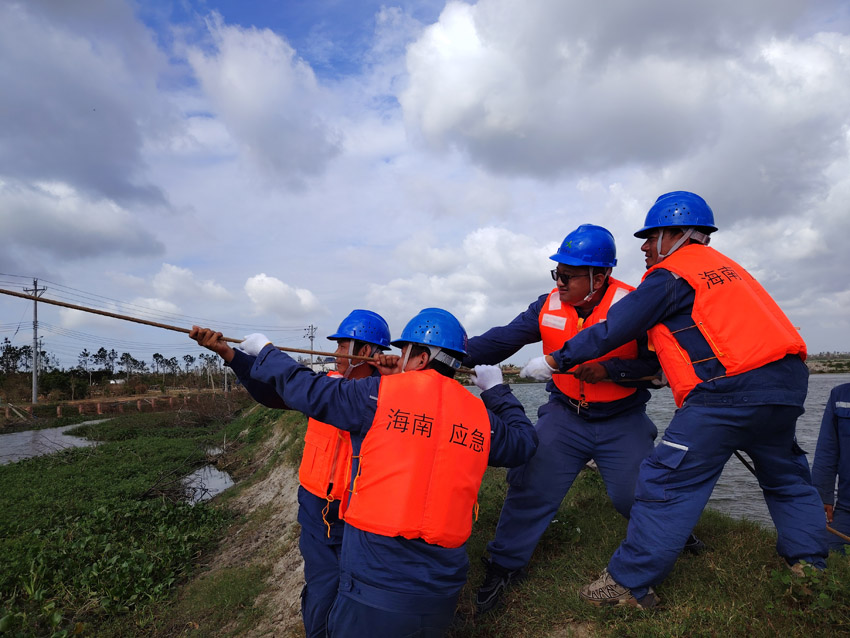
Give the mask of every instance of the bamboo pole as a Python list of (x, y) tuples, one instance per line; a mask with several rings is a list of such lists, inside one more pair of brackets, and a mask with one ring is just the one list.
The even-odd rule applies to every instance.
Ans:
[[(182, 333), (188, 334), (192, 331), (186, 328), (147, 320), (111, 312), (86, 307), (41, 297), (39, 297), (38, 302), (76, 310), (159, 328)], [(354, 360), (370, 361), (374, 358), (350, 354), (343, 354), (332, 352), (327, 352), (276, 346), (280, 351), (335, 357), (342, 357)], [(28, 300), (33, 300), (33, 296), (0, 288), (0, 293)], [(244, 340), (227, 337), (222, 337), (223, 341), (238, 344)]]

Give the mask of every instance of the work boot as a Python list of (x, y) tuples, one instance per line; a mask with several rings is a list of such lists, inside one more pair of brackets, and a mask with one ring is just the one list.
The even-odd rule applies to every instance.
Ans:
[(690, 534), (683, 548), (683, 551), (692, 555), (698, 555), (708, 550), (706, 544), (694, 535)]
[(499, 606), (503, 593), (512, 585), (523, 580), (527, 574), (526, 568), (521, 568), (517, 570), (509, 570), (486, 558), (481, 558), (486, 567), (484, 582), (478, 590), (475, 603), (476, 607), (476, 615), (482, 615)]
[(639, 600), (632, 594), (631, 590), (617, 583), (611, 575), (605, 569), (597, 580), (592, 583), (581, 588), (580, 593), (581, 599), (594, 605), (632, 606), (642, 609), (654, 608), (659, 602), (659, 598), (650, 586), (646, 595)]

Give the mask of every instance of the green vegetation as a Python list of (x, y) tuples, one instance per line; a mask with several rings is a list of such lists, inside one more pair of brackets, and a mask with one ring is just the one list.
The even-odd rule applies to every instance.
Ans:
[(104, 442), (94, 448), (77, 448), (0, 467), (0, 623), (0, 635), (61, 637), (88, 634), (105, 620), (144, 609), (171, 596), (175, 586), (186, 579), (200, 553), (220, 536), (231, 517), (226, 510), (203, 504), (192, 506), (182, 502), (181, 477), (207, 462), (206, 449), (237, 439), (239, 423), (226, 424), (235, 406), (224, 400), (198, 411), (124, 416), (105, 423), (79, 426), (76, 432)]

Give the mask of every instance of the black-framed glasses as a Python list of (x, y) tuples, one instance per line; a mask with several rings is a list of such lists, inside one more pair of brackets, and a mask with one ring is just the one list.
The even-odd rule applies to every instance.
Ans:
[(564, 286), (568, 286), (571, 278), (589, 277), (589, 273), (579, 274), (570, 274), (558, 272), (557, 269), (552, 269), (550, 272), (553, 280), (556, 281), (560, 280)]

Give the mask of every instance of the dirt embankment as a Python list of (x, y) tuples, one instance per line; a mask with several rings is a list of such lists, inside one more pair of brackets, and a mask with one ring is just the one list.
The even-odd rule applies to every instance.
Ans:
[[(304, 636), (300, 613), (300, 593), (304, 582), (302, 558), (298, 547), (297, 500), (298, 477), (297, 468), (283, 461), (277, 461), (269, 469), (257, 472), (263, 477), (256, 480), (246, 478), (247, 486), (235, 489), (236, 495), (227, 501), (227, 506), (245, 517), (245, 523), (233, 529), (223, 541), (209, 565), (210, 572), (227, 568), (261, 565), (271, 569), (264, 592), (255, 600), (255, 606), (264, 610), (257, 625), (239, 635), (249, 638), (273, 636)], [(292, 434), (286, 432), (279, 424), (274, 427), (274, 435), (264, 442), (252, 465), (257, 468), (264, 468), (276, 450), (287, 444)]]

